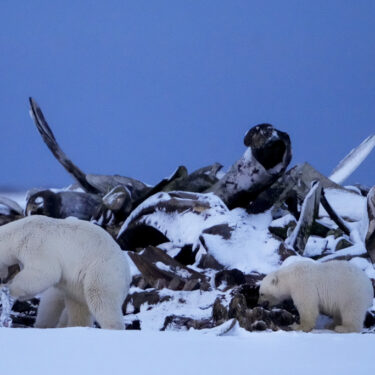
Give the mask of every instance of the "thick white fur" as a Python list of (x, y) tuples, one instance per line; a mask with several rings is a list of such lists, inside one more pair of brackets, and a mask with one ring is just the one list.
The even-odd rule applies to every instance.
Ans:
[(118, 245), (106, 231), (91, 223), (73, 218), (57, 219), (35, 215), (5, 225), (0, 227), (0, 276), (4, 277), (8, 266), (18, 263), (22, 269), (9, 283), (10, 294), (14, 297), (21, 300), (29, 299), (43, 292), (36, 323), (36, 327), (77, 326), (91, 326), (94, 318), (103, 329), (123, 329), (122, 304), (129, 290), (130, 278), (130, 271), (127, 258)]
[(366, 312), (373, 302), (373, 290), (371, 282), (365, 273), (356, 266), (346, 261), (331, 261), (324, 263), (318, 263), (310, 261), (300, 261), (291, 264), (267, 275), (261, 282), (259, 303), (269, 302), (271, 306), (291, 297), (300, 315), (300, 325), (293, 328), (308, 332), (314, 328), (319, 313), (331, 316), (334, 322), (328, 327), (338, 332), (361, 332)]

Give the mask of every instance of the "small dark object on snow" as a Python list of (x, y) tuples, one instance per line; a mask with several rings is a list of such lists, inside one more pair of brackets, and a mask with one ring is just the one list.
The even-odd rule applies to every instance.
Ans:
[(215, 287), (217, 288), (224, 284), (224, 289), (226, 290), (245, 283), (246, 281), (245, 276), (243, 272), (237, 269), (233, 269), (229, 270), (223, 270), (216, 273), (215, 278)]
[(195, 320), (195, 319), (183, 316), (169, 315), (165, 319), (163, 326), (160, 331), (171, 330), (189, 330), (190, 328), (197, 329), (202, 329), (213, 328), (214, 326), (212, 319), (207, 319)]
[[(203, 254), (199, 262), (198, 267), (202, 269), (209, 269), (220, 270), (224, 269), (224, 266), (219, 263), (211, 254)], [(204, 245), (204, 240), (202, 236), (201, 235), (200, 239), (202, 246), (206, 248)]]
[(202, 231), (203, 234), (220, 235), (222, 238), (227, 240), (231, 238), (231, 233), (233, 232), (234, 228), (230, 226), (226, 223), (222, 224), (220, 224), (207, 228)]
[(253, 308), (257, 306), (258, 306), (259, 290), (259, 286), (254, 284), (248, 283), (246, 283), (233, 290), (232, 294), (233, 296), (241, 294), (245, 299), (247, 309), (248, 308)]
[(192, 244), (188, 244), (184, 246), (183, 246), (180, 251), (174, 258), (177, 261), (184, 265), (191, 265), (195, 262), (195, 258), (197, 253), (199, 249), (199, 247), (193, 250), (193, 246)]
[(135, 320), (130, 323), (126, 323), (125, 326), (125, 330), (141, 330), (141, 327), (140, 320), (137, 319)]

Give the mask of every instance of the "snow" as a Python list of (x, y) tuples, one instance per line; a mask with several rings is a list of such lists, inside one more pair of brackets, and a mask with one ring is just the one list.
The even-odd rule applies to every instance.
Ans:
[(191, 274), (190, 272), (179, 267), (175, 267), (173, 268), (161, 262), (156, 262), (155, 264), (158, 269), (163, 270), (168, 272), (172, 272), (178, 276), (182, 278), (188, 278), (192, 275)]
[(268, 273), (278, 268), (279, 256), (276, 251), (281, 243), (270, 235), (268, 228), (272, 220), (270, 211), (262, 214), (254, 215), (249, 215), (242, 209), (238, 208), (229, 212), (225, 216), (225, 222), (234, 228), (230, 239), (227, 240), (217, 235), (204, 234), (202, 235), (209, 251), (218, 262), (229, 268), (236, 268), (245, 273), (257, 272), (262, 273)]
[[(366, 210), (366, 198), (362, 196), (349, 191), (330, 188), (326, 188), (325, 191), (325, 195), (328, 201), (332, 207), (336, 212), (339, 215), (344, 219), (348, 218), (352, 221), (358, 221), (362, 219), (364, 215), (364, 210)], [(321, 204), (320, 206), (319, 215), (322, 216), (329, 216)]]
[(336, 238), (332, 235), (325, 238), (324, 238), (316, 236), (311, 236), (309, 237), (305, 247), (303, 255), (306, 257), (310, 257), (317, 256), (323, 253), (330, 253), (334, 252), (335, 249), (337, 244), (341, 239), (342, 238)]
[(0, 289), (1, 314), (0, 315), (0, 327), (11, 327), (12, 321), (10, 316), (13, 303), (14, 302), (9, 293), (9, 289), (5, 286)]
[(314, 375), (321, 374), (369, 374), (375, 370), (373, 355), (375, 343), (375, 336), (368, 334), (333, 334), (323, 330), (316, 333), (274, 332), (250, 333), (237, 327), (225, 336), (218, 336), (212, 332), (190, 331), (181, 333), (175, 332), (111, 331), (86, 328), (45, 329), (2, 329), (0, 339), (1, 350), (0, 369), (1, 373), (38, 375), (51, 374), (57, 375), (126, 373), (140, 375), (161, 374), (165, 375), (204, 374), (233, 374), (248, 373), (273, 375), (294, 374)]

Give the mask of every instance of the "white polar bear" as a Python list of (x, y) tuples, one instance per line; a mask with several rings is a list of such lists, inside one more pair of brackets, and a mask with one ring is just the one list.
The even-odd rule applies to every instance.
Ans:
[(278, 270), (267, 275), (261, 282), (259, 293), (259, 304), (268, 303), (273, 306), (291, 297), (300, 315), (300, 324), (293, 328), (308, 332), (314, 328), (319, 313), (331, 316), (333, 321), (329, 328), (334, 328), (336, 332), (361, 332), (366, 312), (373, 302), (373, 288), (371, 282), (365, 273), (358, 267), (346, 261), (331, 261), (324, 263), (318, 263), (311, 261), (301, 261), (282, 267)]
[(35, 215), (15, 221), (0, 227), (0, 277), (5, 277), (8, 266), (19, 263), (21, 270), (8, 284), (11, 295), (17, 299), (24, 300), (44, 292), (38, 314), (36, 327), (72, 326), (92, 326), (94, 318), (103, 329), (124, 329), (122, 305), (129, 289), (130, 279), (130, 270), (126, 256), (118, 245), (106, 231), (91, 223), (74, 218), (58, 219)]

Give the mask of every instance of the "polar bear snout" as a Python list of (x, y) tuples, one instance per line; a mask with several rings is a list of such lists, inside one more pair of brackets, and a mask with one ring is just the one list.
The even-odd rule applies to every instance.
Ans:
[(260, 295), (258, 299), (258, 305), (259, 305), (264, 308), (268, 308), (273, 307), (281, 303), (283, 301), (278, 298), (269, 294), (266, 294), (260, 293)]

